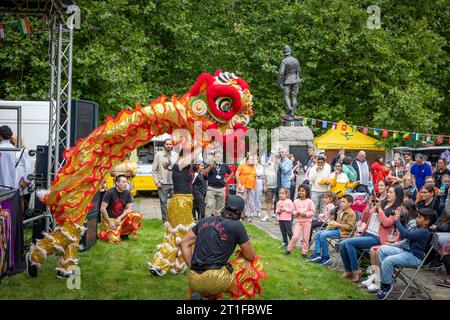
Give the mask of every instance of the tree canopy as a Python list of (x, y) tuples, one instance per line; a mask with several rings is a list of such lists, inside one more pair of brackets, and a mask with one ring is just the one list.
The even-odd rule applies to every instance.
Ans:
[[(147, 103), (161, 95), (185, 94), (201, 72), (212, 73), (218, 69), (234, 72), (248, 81), (253, 95), (255, 114), (250, 125), (256, 128), (272, 128), (278, 126), (284, 109), (282, 93), (277, 84), (278, 68), (282, 58), (282, 48), (286, 44), (292, 48), (292, 55), (301, 62), (301, 78), (299, 115), (336, 122), (341, 119), (349, 123), (397, 130), (450, 135), (450, 57), (449, 53), (450, 13), (447, 0), (399, 1), (386, 0), (376, 1), (381, 11), (381, 29), (369, 29), (367, 8), (374, 1), (322, 0), (289, 1), (283, 0), (200, 0), (196, 1), (178, 0), (77, 0), (82, 16), (81, 29), (74, 32), (73, 69), (73, 97), (96, 101), (100, 105), (102, 117), (116, 114), (120, 109), (133, 107), (135, 102)], [(28, 36), (21, 35), (13, 16), (0, 16), (5, 25), (5, 39), (0, 42), (0, 99), (40, 100), (47, 99), (50, 82), (48, 62), (48, 21), (38, 18), (29, 17), (32, 34)], [(313, 128), (315, 134), (323, 129)]]

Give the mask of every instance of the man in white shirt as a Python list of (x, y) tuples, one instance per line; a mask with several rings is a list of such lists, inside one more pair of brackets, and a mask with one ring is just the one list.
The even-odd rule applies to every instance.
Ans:
[(163, 223), (167, 222), (167, 204), (168, 198), (172, 198), (173, 192), (172, 167), (177, 159), (177, 153), (173, 151), (173, 144), (172, 139), (166, 139), (164, 142), (164, 146), (162, 151), (156, 154), (154, 160), (152, 169), (152, 173), (155, 183), (158, 188), (158, 196), (160, 200), (160, 204)]
[[(17, 189), (16, 182), (15, 166), (16, 158), (16, 152), (10, 151), (0, 151), (0, 187), (8, 187), (12, 188)], [(13, 134), (11, 129), (7, 126), (0, 126), (0, 149), (11, 149), (16, 148), (11, 144), (10, 140)]]

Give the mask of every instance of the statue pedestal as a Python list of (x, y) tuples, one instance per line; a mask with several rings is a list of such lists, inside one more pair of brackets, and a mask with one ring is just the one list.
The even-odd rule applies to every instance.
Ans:
[[(314, 149), (314, 137), (313, 133), (309, 127), (303, 126), (291, 126), (282, 126), (272, 129), (272, 140), (271, 149), (278, 151), (279, 147), (282, 146), (286, 148), (288, 152), (294, 154), (295, 162), (298, 160), (304, 165), (306, 162), (308, 156), (307, 153), (307, 147), (311, 145)], [(293, 120), (292, 122), (302, 122)]]

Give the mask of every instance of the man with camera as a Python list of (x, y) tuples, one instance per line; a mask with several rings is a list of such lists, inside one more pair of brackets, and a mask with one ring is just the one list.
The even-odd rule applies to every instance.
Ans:
[[(206, 198), (206, 216), (210, 216), (219, 215), (225, 206), (226, 190), (225, 186), (228, 182), (233, 176), (232, 171), (228, 165), (222, 163), (223, 156), (223, 152), (220, 150), (215, 150), (211, 162), (204, 171), (204, 175), (207, 176), (208, 184)], [(227, 173), (229, 176), (225, 181), (225, 176)]]

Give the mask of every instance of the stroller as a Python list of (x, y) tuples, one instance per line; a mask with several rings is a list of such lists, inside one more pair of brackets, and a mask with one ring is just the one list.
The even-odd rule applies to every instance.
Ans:
[(357, 186), (349, 192), (347, 193), (353, 197), (353, 203), (351, 207), (353, 211), (358, 212), (363, 213), (368, 204), (368, 203), (370, 197), (370, 193), (369, 193), (365, 190), (358, 189), (358, 186)]

